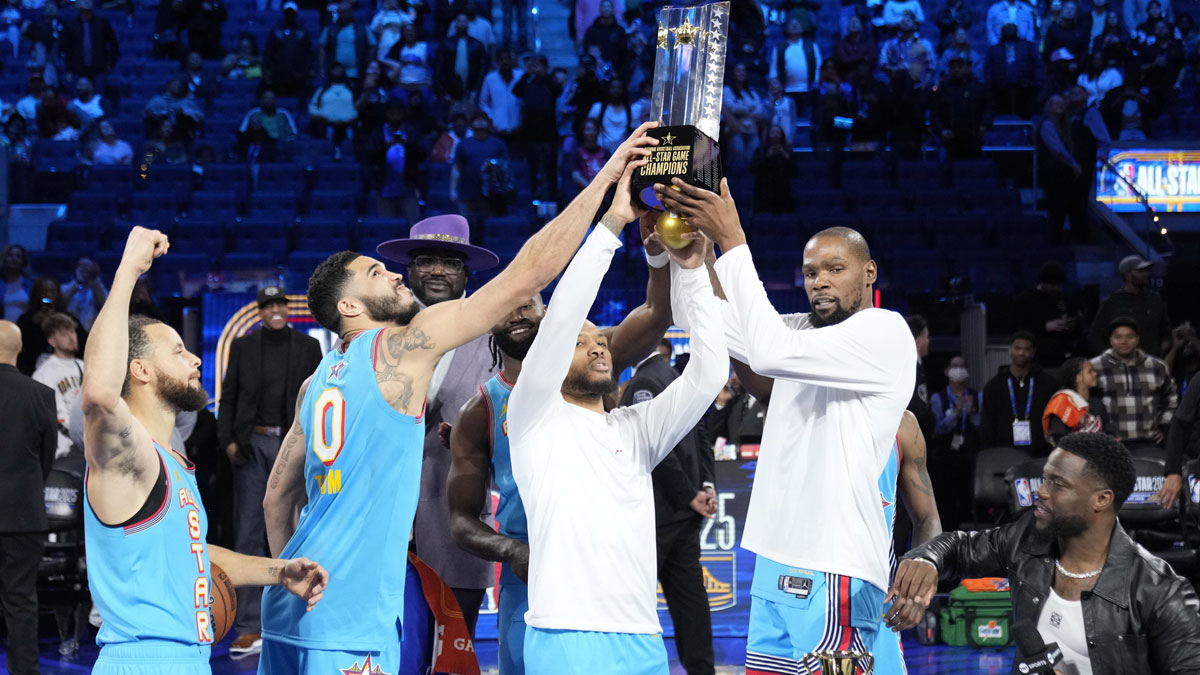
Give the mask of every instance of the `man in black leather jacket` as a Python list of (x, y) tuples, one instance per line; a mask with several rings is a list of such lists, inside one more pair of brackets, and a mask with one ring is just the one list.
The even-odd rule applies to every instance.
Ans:
[(1079, 433), (1062, 438), (1046, 464), (1035, 507), (1015, 523), (979, 532), (947, 532), (906, 554), (886, 600), (894, 600), (886, 619), (893, 630), (914, 626), (935, 593), (938, 579), (1007, 575), (1011, 584), (1015, 620), (1035, 621), (1047, 642), (1070, 642), (1072, 611), (1056, 612), (1042, 622), (1043, 606), (1062, 607), (1079, 600), (1083, 631), (1074, 654), (1064, 648), (1068, 661), (1089, 662), (1094, 675), (1200, 674), (1200, 603), (1190, 583), (1174, 573), (1170, 566), (1132, 541), (1117, 521), (1116, 514), (1134, 487), (1135, 471), (1129, 453), (1120, 442), (1103, 434)]

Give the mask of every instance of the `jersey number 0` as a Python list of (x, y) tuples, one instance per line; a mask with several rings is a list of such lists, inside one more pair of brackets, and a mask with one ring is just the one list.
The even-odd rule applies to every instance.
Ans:
[(331, 466), (337, 458), (344, 443), (345, 419), (345, 402), (338, 388), (328, 388), (322, 392), (315, 404), (315, 412), (316, 431), (313, 441), (313, 451), (326, 467)]

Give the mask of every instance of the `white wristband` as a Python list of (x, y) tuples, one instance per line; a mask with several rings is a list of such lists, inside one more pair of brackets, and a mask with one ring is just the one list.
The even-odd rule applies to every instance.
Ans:
[(664, 251), (655, 255), (651, 255), (645, 252), (643, 248), (648, 266), (658, 269), (666, 266), (670, 261), (670, 256), (668, 252)]

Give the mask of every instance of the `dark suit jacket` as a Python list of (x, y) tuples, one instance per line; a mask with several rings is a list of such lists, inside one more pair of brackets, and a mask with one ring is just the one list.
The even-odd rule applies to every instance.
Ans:
[(732, 444), (739, 445), (746, 443), (756, 444), (761, 442), (766, 410), (761, 400), (756, 399), (748, 406), (746, 405), (749, 394), (744, 393), (732, 398), (725, 407), (713, 412), (709, 424), (708, 442), (710, 446), (715, 443), (717, 437), (724, 437)]
[[(222, 392), (219, 404), (218, 433), (220, 447), (224, 448), (234, 440), (243, 448), (248, 448), (257, 411), (258, 394), (261, 388), (262, 372), (261, 366), (263, 342), (260, 329), (237, 339), (231, 345), (228, 365), (222, 385)], [(293, 420), (297, 395), (302, 382), (313, 373), (323, 356), (318, 341), (289, 327), (290, 339), (289, 365), (285, 377), (286, 406), (284, 427), (290, 426)]]
[[(691, 502), (702, 488), (704, 482), (715, 482), (715, 463), (713, 454), (703, 442), (704, 435), (699, 428), (693, 428), (652, 472), (656, 512), (656, 524), (661, 525), (700, 516), (689, 507)], [(621, 404), (627, 406), (642, 402), (660, 394), (678, 375), (663, 358), (651, 358), (638, 366), (635, 374), (627, 385)]]
[(1013, 87), (1036, 87), (1039, 79), (1040, 61), (1034, 43), (1024, 40), (1018, 40), (1014, 46), (1014, 62), (1017, 77), (1010, 81), (1008, 76), (1007, 51), (1004, 42), (988, 48), (985, 58), (985, 80), (991, 89)]
[(85, 66), (82, 49), (83, 43), (83, 25), (78, 17), (65, 21), (59, 44), (63, 52), (64, 63), (67, 71), (75, 75), (91, 77), (99, 73), (107, 73), (116, 65), (120, 54), (117, 38), (109, 22), (102, 17), (94, 16), (91, 21), (92, 66)]
[[(452, 78), (456, 77), (455, 64), (459, 37), (450, 37), (442, 42), (436, 54), (433, 75), (433, 87), (439, 95), (447, 93)], [(465, 93), (479, 92), (488, 65), (487, 51), (483, 43), (474, 38), (468, 36), (462, 39), (467, 40), (468, 68), (467, 80), (463, 84)]]
[(44, 480), (51, 470), (57, 446), (58, 426), (54, 390), (23, 375), (12, 365), (0, 364), (0, 417), (6, 424), (0, 445), (0, 533), (33, 532), (46, 530)]

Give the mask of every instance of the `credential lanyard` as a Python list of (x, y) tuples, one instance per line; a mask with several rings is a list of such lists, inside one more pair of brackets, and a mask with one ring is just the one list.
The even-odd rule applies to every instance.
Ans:
[[(1027, 398), (1027, 403), (1025, 413), (1025, 420), (1029, 420), (1031, 410), (1034, 381), (1034, 377), (1030, 376)], [(1016, 405), (1014, 389), (1013, 390), (1012, 379), (1011, 376), (1007, 381), (1008, 388), (1010, 395), (1010, 402), (1014, 419), (1019, 419)]]

